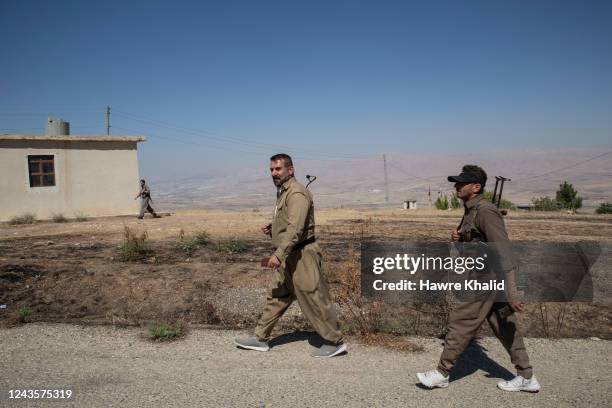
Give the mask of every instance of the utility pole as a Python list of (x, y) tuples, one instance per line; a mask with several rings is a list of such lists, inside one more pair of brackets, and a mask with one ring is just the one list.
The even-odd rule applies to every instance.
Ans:
[(383, 154), (384, 173), (385, 183), (385, 201), (388, 202), (389, 202), (389, 195), (388, 182), (387, 171), (386, 156), (387, 155)]
[(110, 136), (110, 131), (111, 125), (110, 123), (111, 107), (107, 105), (106, 110), (106, 126), (107, 136)]
[[(495, 176), (496, 182), (492, 198), (492, 203), (497, 205), (497, 208), (499, 208), (501, 203), (504, 184), (504, 182), (509, 181), (511, 181), (511, 179), (501, 176)], [(500, 188), (499, 191), (499, 195), (497, 195), (497, 194), (498, 184)]]

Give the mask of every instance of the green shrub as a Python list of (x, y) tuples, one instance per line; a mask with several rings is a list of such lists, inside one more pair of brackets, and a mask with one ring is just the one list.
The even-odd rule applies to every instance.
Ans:
[(209, 234), (205, 231), (200, 231), (194, 235), (192, 239), (196, 244), (200, 246), (204, 246), (208, 244), (210, 239)]
[(572, 184), (569, 184), (566, 180), (563, 183), (559, 185), (559, 189), (556, 193), (556, 200), (563, 208), (571, 210), (575, 210), (581, 208), (583, 199), (577, 195), (577, 191), (574, 189)]
[(26, 323), (30, 321), (32, 314), (32, 309), (28, 306), (23, 306), (19, 308), (18, 313), (19, 319), (22, 323)]
[(148, 331), (150, 340), (164, 342), (173, 341), (185, 336), (187, 329), (187, 325), (181, 321), (176, 324), (158, 323), (153, 323), (149, 325)]
[(52, 221), (56, 223), (63, 223), (68, 222), (68, 219), (61, 213), (56, 213), (52, 214)]
[(240, 253), (245, 251), (249, 248), (245, 241), (237, 239), (230, 239), (228, 240), (218, 241), (216, 248), (217, 252), (233, 254), (231, 253)]
[(146, 231), (139, 235), (138, 235), (125, 225), (124, 230), (124, 240), (120, 248), (120, 252), (122, 260), (127, 261), (133, 261), (140, 260), (144, 257), (152, 252), (149, 248), (147, 241), (148, 235)]
[(435, 202), (435, 205), (436, 209), (441, 210), (448, 210), (449, 206), (449, 203), (446, 195), (439, 195)]
[(10, 225), (31, 224), (35, 223), (36, 219), (35, 215), (31, 213), (25, 213), (19, 216), (16, 216), (10, 219), (9, 222)]
[(181, 228), (179, 235), (179, 240), (176, 245), (177, 248), (182, 251), (189, 255), (193, 254), (195, 251), (201, 247), (208, 245), (210, 240), (207, 231), (201, 231), (192, 236), (186, 237), (183, 230)]
[(451, 199), (450, 204), (453, 209), (457, 209), (460, 208), (461, 204), (459, 199), (458, 198), (456, 193), (454, 193)]
[(612, 203), (601, 203), (599, 207), (596, 209), (596, 213), (599, 214), (612, 214)]
[(561, 209), (561, 204), (554, 199), (547, 196), (544, 197), (536, 198), (535, 197), (532, 201), (534, 205), (534, 211), (557, 211)]

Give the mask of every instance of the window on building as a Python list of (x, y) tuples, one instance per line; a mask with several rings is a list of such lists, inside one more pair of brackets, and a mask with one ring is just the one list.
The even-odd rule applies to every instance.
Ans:
[(53, 155), (28, 155), (28, 162), (30, 187), (36, 187), (55, 186), (55, 180), (54, 157)]

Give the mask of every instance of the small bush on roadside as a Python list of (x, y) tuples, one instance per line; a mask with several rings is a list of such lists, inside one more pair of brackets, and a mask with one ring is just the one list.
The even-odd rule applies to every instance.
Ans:
[(560, 338), (565, 325), (565, 321), (567, 308), (567, 303), (538, 303), (541, 321), (541, 327), (545, 338)]
[(31, 320), (32, 312), (33, 314), (32, 309), (28, 306), (22, 306), (18, 311), (18, 315), (19, 319), (22, 323), (26, 323), (30, 321)]
[(174, 341), (183, 337), (187, 334), (188, 326), (186, 322), (181, 320), (173, 324), (156, 322), (149, 325), (148, 330), (148, 338), (154, 341), (165, 342)]
[(146, 231), (138, 235), (125, 225), (124, 230), (124, 240), (120, 248), (121, 258), (125, 261), (136, 261), (141, 259), (152, 252), (149, 248), (147, 241), (148, 236)]
[(54, 213), (52, 216), (52, 221), (56, 223), (63, 223), (68, 222), (68, 219), (61, 213)]
[(601, 203), (599, 207), (596, 209), (596, 213), (599, 214), (612, 214), (612, 203)]
[(208, 244), (210, 239), (210, 238), (209, 234), (205, 231), (200, 231), (194, 235), (192, 239), (196, 244), (200, 246), (204, 246)]
[(35, 215), (31, 213), (25, 213), (21, 215), (11, 218), (8, 223), (11, 225), (31, 224), (35, 223), (36, 219)]
[(193, 254), (195, 251), (201, 247), (208, 245), (210, 241), (209, 234), (205, 231), (201, 231), (191, 236), (186, 236), (183, 230), (181, 228), (179, 235), (179, 240), (176, 244), (177, 248), (182, 251), (189, 255)]
[(218, 241), (216, 247), (216, 251), (222, 253), (229, 253), (227, 254), (240, 253), (246, 251), (248, 247), (245, 241), (238, 239), (230, 239), (226, 240)]

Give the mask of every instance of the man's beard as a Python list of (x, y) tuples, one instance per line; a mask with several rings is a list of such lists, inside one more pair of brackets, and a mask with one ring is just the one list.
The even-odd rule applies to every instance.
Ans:
[(273, 176), (273, 182), (276, 187), (280, 187), (283, 183), (283, 181), (279, 178), (274, 178)]
[(458, 198), (463, 201), (467, 201), (464, 199), (466, 198), (466, 194), (464, 194), (459, 190), (458, 192), (456, 189), (456, 194), (457, 198)]

